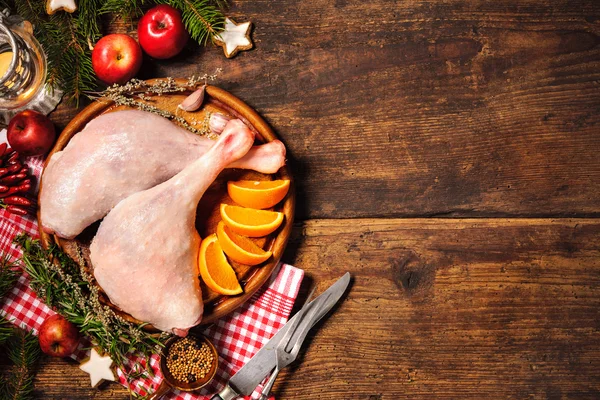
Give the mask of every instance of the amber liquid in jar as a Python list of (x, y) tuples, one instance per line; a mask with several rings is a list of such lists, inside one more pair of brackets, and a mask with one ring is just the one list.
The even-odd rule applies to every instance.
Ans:
[(0, 56), (0, 78), (1, 78), (5, 75), (9, 68), (13, 57), (13, 52), (11, 51), (6, 51), (8, 52), (1, 53)]
[(10, 43), (8, 41), (0, 42), (0, 79), (5, 80), (0, 86), (0, 110), (11, 110), (23, 107), (33, 100), (35, 97), (43, 94), (47, 69), (46, 60), (45, 56), (41, 47), (37, 41), (29, 31), (20, 26), (10, 26), (10, 31), (17, 40), (18, 47), (16, 53), (18, 56), (15, 61), (14, 68), (10, 68), (13, 61), (14, 53)]

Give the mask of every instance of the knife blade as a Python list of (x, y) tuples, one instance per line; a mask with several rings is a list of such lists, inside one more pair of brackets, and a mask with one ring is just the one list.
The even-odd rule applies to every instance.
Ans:
[[(232, 377), (221, 392), (213, 396), (210, 400), (232, 400), (239, 396), (250, 395), (260, 383), (276, 366), (276, 355), (275, 350), (281, 339), (285, 334), (293, 321), (297, 318), (299, 313), (297, 313)], [(346, 273), (337, 281), (326, 290), (307, 305), (307, 308), (319, 303), (322, 298), (329, 297), (320, 306), (318, 311), (314, 315), (310, 325), (311, 328), (328, 313), (328, 312), (338, 301), (342, 296), (349, 284), (350, 280), (350, 274)], [(294, 343), (302, 332), (295, 332), (289, 342)]]

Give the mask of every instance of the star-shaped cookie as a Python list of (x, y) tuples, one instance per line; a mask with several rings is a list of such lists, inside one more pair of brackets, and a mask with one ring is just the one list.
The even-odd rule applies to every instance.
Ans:
[(92, 387), (96, 387), (101, 381), (106, 380), (115, 381), (115, 376), (111, 368), (113, 361), (109, 356), (100, 356), (96, 350), (92, 349), (88, 360), (80, 364), (79, 368), (90, 375), (91, 383)]
[(226, 58), (232, 58), (240, 51), (252, 49), (253, 44), (250, 38), (251, 22), (247, 22), (238, 24), (234, 21), (227, 17), (225, 21), (225, 26), (223, 31), (215, 37), (214, 41), (216, 45), (223, 47)]
[(75, 0), (47, 0), (46, 6), (46, 10), (47, 14), (51, 15), (58, 11), (63, 10), (72, 14), (77, 8)]

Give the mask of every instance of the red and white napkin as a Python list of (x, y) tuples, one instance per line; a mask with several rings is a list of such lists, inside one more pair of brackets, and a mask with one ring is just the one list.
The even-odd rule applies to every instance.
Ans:
[[(302, 270), (286, 264), (280, 264), (270, 280), (247, 302), (236, 311), (228, 316), (221, 319), (203, 332), (213, 342), (219, 354), (219, 366), (215, 379), (208, 386), (197, 392), (188, 393), (176, 391), (164, 397), (166, 399), (207, 399), (220, 390), (230, 377), (238, 370), (287, 322), (304, 275)], [(36, 333), (46, 317), (55, 314), (30, 290), (27, 276), (22, 276), (10, 295), (5, 300), (0, 312), (16, 325)], [(1, 209), (0, 214), (0, 253), (7, 254), (14, 258), (20, 257), (21, 253), (20, 249), (12, 243), (15, 236), (21, 233), (26, 233), (35, 238), (39, 237), (37, 222), (33, 217), (24, 217), (11, 214)], [(145, 360), (134, 355), (130, 359), (131, 367), (137, 362), (145, 368), (152, 368), (154, 377), (136, 380), (128, 383), (122, 371), (117, 371), (119, 382), (139, 394), (144, 395), (158, 387), (162, 380), (158, 365), (158, 355), (154, 355), (150, 360), (150, 366), (147, 366)], [(38, 178), (41, 174), (43, 161), (40, 157), (27, 159), (27, 163)], [(74, 358), (80, 360), (88, 356), (89, 351), (82, 348)], [(255, 392), (252, 398), (257, 398), (259, 393)]]

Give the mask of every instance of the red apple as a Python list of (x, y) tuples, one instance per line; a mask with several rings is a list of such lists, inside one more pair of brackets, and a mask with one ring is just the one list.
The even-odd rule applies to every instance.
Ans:
[(41, 349), (46, 354), (57, 357), (66, 357), (70, 355), (76, 350), (79, 343), (79, 333), (76, 326), (59, 314), (55, 314), (44, 321), (40, 328), (38, 337)]
[(176, 9), (168, 5), (163, 4), (148, 10), (140, 20), (138, 24), (138, 39), (143, 50), (152, 57), (159, 59), (165, 59), (170, 58), (178, 54), (185, 46), (189, 36), (187, 31), (184, 26), (180, 12)]
[(38, 112), (31, 110), (25, 110), (15, 115), (10, 121), (7, 130), (7, 139), (11, 147), (22, 155), (29, 156), (41, 155), (47, 153), (53, 145), (56, 138), (55, 127), (49, 118)]
[(122, 84), (126, 82), (135, 76), (141, 67), (143, 55), (139, 45), (132, 37), (124, 34), (110, 34), (100, 39), (96, 44), (92, 53), (92, 66), (98, 78), (107, 84), (111, 84), (115, 83)]

